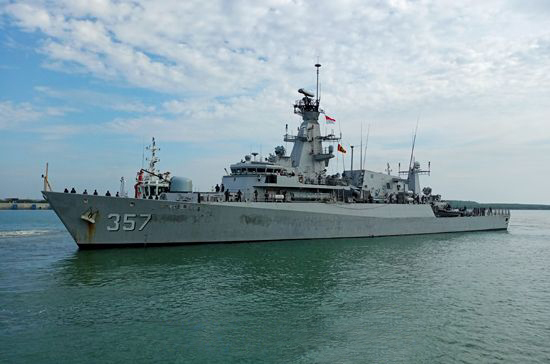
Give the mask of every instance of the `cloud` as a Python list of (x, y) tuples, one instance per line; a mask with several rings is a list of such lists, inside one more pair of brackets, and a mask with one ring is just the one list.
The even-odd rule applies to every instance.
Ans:
[[(171, 0), (161, 2), (133, 1), (21, 1), (3, 4), (4, 27), (9, 26), (38, 36), (37, 51), (44, 59), (44, 66), (51, 70), (87, 76), (97, 82), (131, 88), (155, 97), (151, 98), (116, 95), (118, 91), (106, 92), (40, 86), (35, 90), (43, 97), (85, 104), (114, 112), (99, 123), (105, 132), (138, 139), (154, 135), (163, 140), (193, 143), (205, 147), (213, 143), (239, 143), (247, 153), (251, 144), (280, 145), (285, 123), (293, 131), (299, 120), (291, 112), (298, 87), (315, 88), (313, 63), (320, 59), (322, 104), (328, 114), (339, 120), (335, 132), (343, 131), (345, 144), (358, 144), (361, 124), (373, 123), (369, 161), (381, 170), (387, 160), (394, 164), (408, 155), (411, 132), (420, 114), (419, 153), (465, 161), (447, 174), (467, 174), (483, 155), (499, 164), (504, 159), (523, 164), (531, 157), (541, 164), (550, 136), (550, 28), (550, 8), (545, 1), (477, 1), (447, 2), (423, 0), (312, 2), (272, 0), (256, 3), (241, 1), (186, 2)], [(14, 120), (39, 121), (48, 111), (32, 104), (6, 101), (1, 104), (2, 112)], [(15, 123), (2, 116), (0, 127)], [(446, 163), (441, 159), (430, 157), (441, 167)], [(475, 171), (489, 179), (489, 171)], [(58, 125), (72, 125), (68, 120), (61, 120)]]
[[(40, 50), (49, 58), (49, 67), (72, 69), (110, 80), (121, 80), (135, 86), (157, 91), (215, 97), (248, 94), (260, 89), (279, 89), (285, 85), (312, 81), (309, 73), (302, 74), (319, 54), (331, 69), (323, 77), (323, 91), (343, 105), (363, 104), (378, 109), (393, 105), (405, 107), (429, 98), (441, 99), (474, 97), (512, 86), (521, 94), (541, 85), (545, 91), (550, 88), (549, 31), (542, 27), (530, 32), (529, 16), (516, 14), (501, 2), (451, 4), (447, 3), (395, 1), (369, 3), (350, 1), (342, 4), (271, 1), (255, 5), (245, 2), (211, 2), (207, 5), (192, 2), (168, 1), (160, 3), (139, 2), (93, 2), (69, 1), (52, 4), (40, 2), (8, 4), (4, 10), (18, 26), (27, 31), (39, 30), (48, 38)], [(309, 16), (319, 20), (310, 24), (302, 20)]]
[(45, 118), (52, 118), (64, 116), (67, 113), (76, 111), (74, 109), (58, 107), (37, 107), (28, 102), (16, 103), (9, 101), (0, 101), (0, 129), (9, 130), (18, 130), (28, 126), (28, 124), (42, 120)]
[(79, 89), (56, 89), (46, 86), (35, 86), (34, 90), (53, 99), (62, 100), (65, 102), (75, 103), (89, 105), (103, 109), (133, 113), (150, 113), (156, 111), (156, 106), (151, 104), (146, 104), (143, 102), (134, 98), (124, 96), (112, 93), (99, 92), (95, 91)]
[[(256, 141), (280, 143), (284, 129), (284, 119), (288, 117), (290, 108), (288, 103), (278, 101), (279, 95), (263, 92), (258, 95), (227, 98), (221, 102), (214, 102), (209, 99), (196, 98), (179, 100), (175, 99), (164, 102), (158, 112), (136, 117), (119, 117), (108, 123), (107, 127), (111, 130), (118, 133), (133, 134), (140, 137), (154, 135), (165, 140), (208, 144), (209, 143), (224, 141), (231, 141), (240, 143), (251, 138)], [(263, 117), (252, 111), (261, 109), (268, 117)], [(278, 138), (272, 138), (275, 134)], [(262, 129), (262, 133), (257, 132)]]

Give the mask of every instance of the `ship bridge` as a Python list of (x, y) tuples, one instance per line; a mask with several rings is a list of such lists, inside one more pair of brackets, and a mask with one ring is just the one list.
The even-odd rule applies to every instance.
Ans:
[(281, 173), (284, 169), (283, 167), (272, 163), (266, 162), (251, 162), (249, 163), (246, 162), (234, 164), (230, 166), (231, 172), (232, 175), (251, 174), (260, 174)]

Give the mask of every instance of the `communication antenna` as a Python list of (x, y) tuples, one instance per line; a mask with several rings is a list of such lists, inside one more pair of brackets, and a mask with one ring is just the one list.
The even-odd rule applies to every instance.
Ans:
[(143, 171), (144, 167), (145, 155), (144, 157), (146, 147), (145, 144), (143, 137), (142, 140), (142, 163), (141, 168)]
[(321, 66), (320, 62), (315, 64), (317, 77), (316, 88), (316, 95), (317, 103), (318, 105), (320, 100), (319, 95), (319, 69)]
[(120, 180), (120, 184), (119, 195), (121, 197), (127, 197), (127, 194), (125, 188), (125, 180), (123, 176), (122, 176)]
[(42, 175), (44, 185), (43, 190), (44, 191), (52, 191), (51, 185), (50, 185), (48, 177), (48, 169), (49, 165), (47, 161), (46, 165), (45, 174)]
[(368, 146), (369, 137), (370, 131), (370, 125), (369, 123), (367, 133), (365, 147), (364, 151), (364, 155), (363, 162), (362, 169), (364, 169), (364, 163), (366, 160), (366, 154)]
[(409, 167), (409, 171), (411, 170), (414, 156), (414, 152), (415, 144), (417, 133), (419, 122), (419, 120), (420, 114), (417, 119), (417, 121), (413, 138), (411, 153)]
[(284, 137), (285, 143), (285, 150), (289, 149), (288, 148), (288, 144), (287, 140), (288, 134), (288, 124), (286, 124), (285, 127), (285, 139)]
[(361, 137), (359, 153), (360, 151), (360, 168), (362, 171), (363, 167), (363, 131), (363, 122), (361, 122), (361, 129), (360, 135)]

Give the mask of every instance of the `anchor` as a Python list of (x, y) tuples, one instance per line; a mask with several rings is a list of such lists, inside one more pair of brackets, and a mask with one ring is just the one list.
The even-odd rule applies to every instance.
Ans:
[(97, 216), (98, 212), (99, 211), (93, 211), (92, 208), (90, 208), (80, 216), (82, 220), (92, 224), (95, 224), (95, 220)]

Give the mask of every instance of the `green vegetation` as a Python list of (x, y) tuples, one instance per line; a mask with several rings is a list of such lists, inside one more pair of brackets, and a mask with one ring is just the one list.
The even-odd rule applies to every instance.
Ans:
[(473, 201), (450, 200), (446, 202), (449, 202), (453, 208), (458, 208), (466, 206), (468, 208), (476, 208), (474, 207), (483, 208), (489, 208), (517, 210), (550, 210), (550, 205), (536, 204), (530, 204), (508, 203), (480, 203)]

